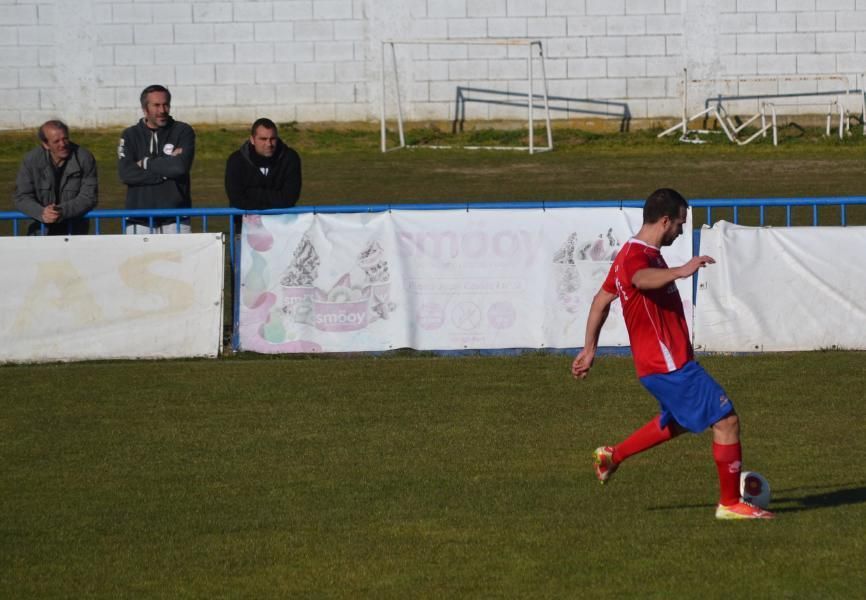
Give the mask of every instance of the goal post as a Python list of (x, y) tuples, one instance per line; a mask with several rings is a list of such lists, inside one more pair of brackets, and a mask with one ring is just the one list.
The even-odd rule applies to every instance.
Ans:
[[(406, 143), (405, 133), (403, 101), (400, 90), (400, 76), (397, 57), (397, 46), (406, 45), (477, 45), (515, 47), (526, 47), (527, 79), (526, 103), (528, 136), (528, 146), (461, 146), (465, 149), (526, 150), (531, 154), (552, 150), (553, 146), (548, 89), (542, 40), (505, 38), (467, 39), (386, 39), (381, 42), (380, 105), (380, 137), (381, 153), (415, 146)], [(387, 82), (388, 76), (387, 59), (390, 55), (391, 69), (395, 93), (398, 145), (388, 148), (387, 143)], [(541, 100), (541, 106), (546, 129), (546, 146), (538, 146), (535, 142), (535, 113), (537, 100)], [(540, 77), (537, 77), (533, 67), (536, 60), (540, 63)], [(541, 89), (540, 95), (535, 93), (536, 78), (540, 79)], [(453, 147), (438, 145), (425, 145), (426, 148), (440, 149)], [(513, 106), (523, 106), (523, 101), (507, 103)]]

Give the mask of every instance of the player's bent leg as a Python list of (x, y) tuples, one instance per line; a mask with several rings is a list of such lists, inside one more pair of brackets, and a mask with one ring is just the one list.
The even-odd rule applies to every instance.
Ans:
[(732, 411), (724, 417), (715, 422), (712, 426), (714, 442), (722, 445), (734, 444), (739, 442), (739, 432), (740, 428), (738, 415)]
[(625, 440), (615, 446), (615, 463), (620, 463), (630, 456), (646, 451), (679, 435), (683, 430), (674, 420), (662, 426), (662, 415), (658, 415), (636, 430)]
[[(719, 507), (729, 507), (737, 505), (741, 500), (739, 487), (742, 462), (742, 451), (739, 439), (739, 422), (736, 414), (732, 412), (713, 424), (713, 442), (712, 449), (714, 461), (716, 465), (720, 488)], [(717, 518), (751, 518), (749, 517), (722, 517), (717, 509)]]
[(593, 453), (595, 473), (597, 477), (602, 484), (606, 483), (617, 469), (620, 463), (630, 456), (645, 451), (669, 440), (681, 434), (684, 430), (674, 421), (661, 427), (661, 415), (655, 417), (630, 435), (627, 439), (613, 447), (609, 446), (598, 447)]

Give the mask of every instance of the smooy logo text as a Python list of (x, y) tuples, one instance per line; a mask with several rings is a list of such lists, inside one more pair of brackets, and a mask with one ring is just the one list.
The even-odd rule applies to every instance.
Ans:
[(539, 231), (535, 233), (525, 230), (503, 230), (491, 232), (479, 230), (470, 230), (461, 232), (451, 231), (400, 232), (398, 236), (400, 252), (405, 257), (424, 256), (434, 260), (445, 261), (456, 259), (494, 259), (513, 262), (520, 261), (527, 266), (534, 263), (544, 242), (544, 235)]

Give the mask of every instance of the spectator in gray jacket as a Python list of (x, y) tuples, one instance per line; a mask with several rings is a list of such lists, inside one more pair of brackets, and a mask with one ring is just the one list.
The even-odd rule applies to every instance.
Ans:
[(97, 165), (93, 155), (87, 150), (71, 142), (67, 125), (58, 120), (51, 120), (44, 123), (38, 130), (39, 147), (26, 154), (17, 175), (14, 197), (15, 208), (35, 219), (28, 227), (27, 235), (36, 235), (43, 231), (42, 224), (46, 225), (43, 233), (51, 235), (87, 234), (90, 222), (82, 217), (97, 205), (98, 197)]
[[(150, 85), (142, 91), (140, 98), (143, 115), (139, 122), (124, 131), (118, 147), (118, 171), (121, 181), (127, 185), (126, 209), (182, 209), (191, 207), (190, 173), (195, 153), (195, 132), (188, 124), (173, 119), (170, 115), (171, 94), (168, 89), (160, 85)], [(174, 217), (160, 218), (128, 219), (126, 233), (184, 233), (190, 231), (188, 219), (183, 219), (178, 227)]]

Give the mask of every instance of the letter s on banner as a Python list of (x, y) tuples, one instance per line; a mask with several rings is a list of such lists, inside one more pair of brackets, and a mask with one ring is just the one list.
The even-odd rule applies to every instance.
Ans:
[(126, 286), (132, 289), (158, 295), (165, 299), (166, 305), (149, 310), (132, 309), (128, 308), (124, 310), (129, 319), (147, 315), (170, 314), (181, 312), (193, 305), (195, 296), (193, 286), (187, 282), (159, 275), (148, 270), (152, 264), (163, 261), (181, 263), (183, 258), (181, 252), (175, 251), (166, 251), (146, 254), (130, 258), (123, 262), (119, 267), (119, 275)]

